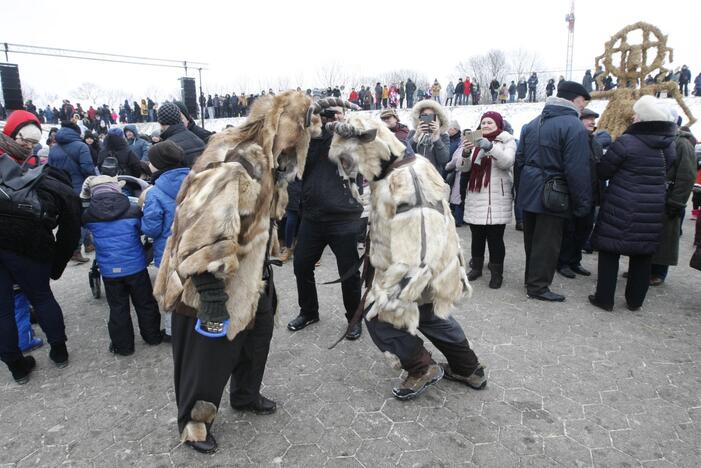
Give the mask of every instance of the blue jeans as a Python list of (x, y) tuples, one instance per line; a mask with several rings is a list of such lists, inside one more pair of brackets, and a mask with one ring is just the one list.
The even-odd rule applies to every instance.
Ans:
[(287, 210), (286, 215), (286, 221), (284, 235), (285, 241), (285, 245), (288, 249), (292, 247), (299, 227), (300, 221), (299, 215), (298, 211)]
[(0, 359), (6, 363), (20, 359), (22, 355), (18, 345), (18, 332), (14, 309), (14, 303), (13, 284), (18, 284), (34, 308), (41, 328), (45, 333), (50, 344), (58, 344), (66, 342), (65, 328), (62, 310), (54, 297), (49, 284), (51, 263), (43, 263), (14, 253), (9, 251), (0, 249)]

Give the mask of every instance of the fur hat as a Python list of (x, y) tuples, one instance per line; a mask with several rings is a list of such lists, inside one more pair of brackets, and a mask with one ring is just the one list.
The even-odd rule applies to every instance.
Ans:
[(461, 131), (461, 128), (459, 123), (455, 120), (451, 120), (448, 126), (449, 129), (452, 128), (458, 131), (458, 132)]
[(176, 144), (167, 140), (153, 145), (150, 149), (148, 154), (150, 163), (159, 170), (162, 171), (181, 167), (185, 167), (184, 163), (185, 155), (182, 149)]
[(157, 119), (160, 124), (165, 125), (173, 125), (181, 123), (180, 115), (180, 111), (177, 105), (171, 102), (164, 102), (159, 108), (157, 114)]
[(639, 121), (643, 122), (650, 121), (657, 121), (674, 122), (674, 117), (669, 106), (663, 101), (650, 95), (645, 95), (638, 99), (633, 106), (633, 110)]
[(557, 90), (557, 97), (563, 98), (572, 101), (579, 96), (583, 96), (587, 100), (591, 100), (591, 96), (583, 86), (579, 83), (572, 81), (563, 80), (558, 83)]
[(418, 127), (419, 123), (419, 117), (422, 111), (426, 109), (430, 109), (434, 111), (437, 117), (439, 125), (439, 130), (437, 131), (441, 134), (447, 132), (448, 126), (448, 119), (444, 109), (439, 103), (431, 99), (426, 99), (420, 101), (413, 106), (411, 115), (414, 128)]

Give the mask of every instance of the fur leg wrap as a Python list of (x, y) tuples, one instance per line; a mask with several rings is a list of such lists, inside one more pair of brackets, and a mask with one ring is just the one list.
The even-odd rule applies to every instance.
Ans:
[(213, 403), (200, 400), (198, 400), (193, 407), (191, 411), (191, 419), (184, 428), (181, 437), (181, 442), (190, 441), (194, 442), (206, 440), (207, 434), (207, 428), (214, 420), (217, 412), (217, 408)]

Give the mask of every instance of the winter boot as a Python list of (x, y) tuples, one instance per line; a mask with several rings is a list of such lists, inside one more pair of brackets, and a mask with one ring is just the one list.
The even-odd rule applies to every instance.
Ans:
[(26, 384), (29, 380), (29, 375), (34, 368), (36, 364), (35, 359), (31, 356), (24, 356), (16, 361), (7, 364), (11, 372), (16, 383), (21, 385)]
[(482, 276), (482, 274), (484, 259), (483, 257), (474, 257), (470, 259), (469, 265), (471, 268), (467, 276), (469, 281), (473, 281)]
[(503, 264), (494, 264), (490, 262), (488, 265), (488, 269), (490, 270), (491, 274), (491, 278), (489, 283), (489, 287), (493, 289), (498, 289), (502, 286), (503, 278)]
[(476, 390), (480, 390), (485, 388), (487, 384), (487, 379), (485, 373), (485, 366), (481, 364), (478, 365), (472, 373), (468, 376), (458, 374), (452, 371), (450, 367), (447, 363), (442, 363), (440, 365), (444, 371), (445, 377), (449, 380), (462, 383)]
[(429, 387), (433, 385), (442, 379), (444, 375), (444, 371), (443, 368), (436, 364), (431, 364), (422, 375), (414, 376), (408, 375), (401, 385), (401, 386), (392, 390), (394, 397), (400, 400), (408, 400), (416, 398), (420, 395)]
[(86, 257), (83, 256), (80, 249), (77, 249), (73, 254), (71, 258), (71, 261), (73, 261), (77, 263), (85, 263), (89, 261), (90, 259)]
[(68, 352), (65, 343), (59, 343), (55, 344), (51, 344), (51, 347), (49, 355), (50, 358), (58, 368), (63, 368), (68, 366)]

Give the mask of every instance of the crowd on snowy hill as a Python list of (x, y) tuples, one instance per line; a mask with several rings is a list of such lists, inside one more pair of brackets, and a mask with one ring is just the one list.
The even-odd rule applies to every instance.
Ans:
[[(365, 110), (377, 110), (391, 108), (412, 108), (414, 103), (426, 99), (432, 99), (446, 106), (524, 102), (535, 102), (554, 95), (557, 85), (566, 78), (548, 78), (543, 89), (537, 72), (532, 72), (530, 76), (501, 82), (496, 77), (487, 83), (479, 83), (476, 77), (458, 78), (455, 82), (451, 80), (445, 87), (437, 79), (422, 86), (410, 78), (398, 83), (375, 83), (349, 88), (344, 85), (325, 88), (307, 88), (304, 92), (316, 99), (327, 97), (342, 97), (358, 105)], [(41, 123), (54, 124), (73, 119), (80, 121), (79, 126), (98, 134), (106, 134), (110, 126), (117, 123), (132, 123), (155, 122), (159, 104), (147, 96), (131, 103), (126, 98), (116, 111), (106, 104), (94, 108), (91, 104), (86, 110), (78, 102), (74, 105), (66, 98), (59, 109), (50, 105), (39, 107), (29, 99), (24, 107), (37, 117)], [(257, 97), (275, 94), (273, 88), (256, 93), (200, 94), (198, 101), (200, 109), (206, 119), (244, 117)], [(684, 96), (691, 94), (701, 97), (701, 72), (692, 80), (691, 70), (684, 65), (665, 74), (650, 75), (644, 80), (644, 84), (669, 81), (677, 83)], [(587, 69), (580, 83), (588, 91), (605, 91), (621, 86), (638, 86), (640, 83), (618, 83), (600, 67), (593, 73)], [(6, 112), (0, 103), (0, 120), (6, 120)], [(298, 86), (297, 91), (304, 91)]]

